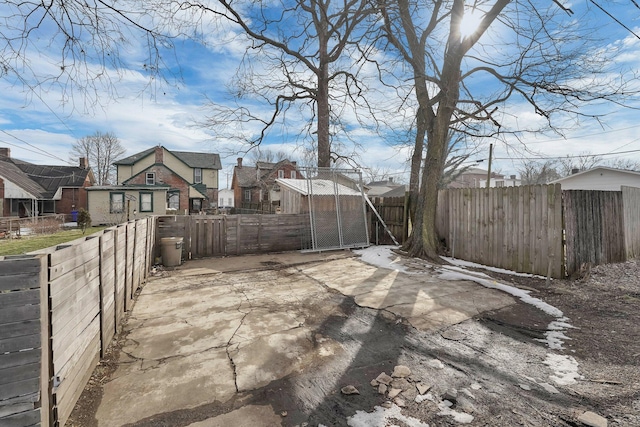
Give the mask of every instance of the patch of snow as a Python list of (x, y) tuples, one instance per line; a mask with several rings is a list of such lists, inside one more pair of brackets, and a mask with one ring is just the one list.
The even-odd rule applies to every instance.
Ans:
[(354, 253), (360, 255), (362, 261), (377, 267), (408, 273), (407, 268), (400, 263), (401, 257), (390, 250), (398, 248), (398, 246), (382, 245), (380, 246), (371, 246), (367, 248), (357, 250), (353, 250)]
[(471, 423), (474, 419), (472, 415), (465, 413), (456, 411), (451, 409), (443, 402), (437, 405), (440, 411), (437, 415), (444, 416), (452, 416), (455, 422), (462, 424), (467, 424)]
[(525, 273), (520, 273), (500, 268), (483, 265), (468, 261), (447, 257), (441, 257), (450, 263), (454, 265), (465, 267), (479, 268), (494, 272), (516, 276), (525, 277), (532, 277), (546, 279), (546, 278), (542, 276)]
[(491, 279), (486, 279), (469, 274), (449, 271), (443, 268), (439, 268), (440, 273), (439, 278), (446, 280), (454, 280), (452, 281), (462, 280), (473, 281), (485, 287), (502, 291), (520, 299), (522, 301), (533, 306), (554, 317), (563, 317), (563, 312), (557, 308), (539, 299), (529, 295), (530, 291), (524, 290), (500, 283)]
[(440, 360), (436, 359), (433, 359), (427, 362), (427, 366), (428, 366), (435, 369), (444, 369), (445, 365)]
[(423, 395), (419, 394), (415, 397), (414, 401), (417, 403), (421, 403), (424, 401), (428, 400), (433, 402), (435, 401), (433, 396), (431, 392), (427, 392), (429, 393)]
[(374, 412), (368, 413), (364, 411), (356, 411), (356, 414), (347, 419), (347, 425), (351, 427), (386, 427), (388, 421), (395, 420), (400, 421), (409, 427), (429, 427), (429, 425), (413, 417), (403, 415), (400, 408), (397, 405), (393, 404), (390, 408), (384, 408), (379, 406), (375, 407)]
[(568, 385), (576, 383), (578, 379), (584, 378), (578, 373), (578, 362), (571, 356), (553, 354), (549, 353), (543, 363), (549, 366), (553, 370), (555, 375), (551, 375), (549, 378), (559, 385)]

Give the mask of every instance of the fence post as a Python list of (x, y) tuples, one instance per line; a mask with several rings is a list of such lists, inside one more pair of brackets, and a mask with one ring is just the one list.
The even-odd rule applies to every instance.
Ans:
[(44, 427), (53, 427), (52, 406), (52, 390), (53, 364), (51, 340), (51, 319), (49, 289), (49, 278), (48, 274), (49, 260), (49, 255), (42, 255), (40, 258), (40, 304), (41, 350), (40, 398), (41, 404), (41, 425)]

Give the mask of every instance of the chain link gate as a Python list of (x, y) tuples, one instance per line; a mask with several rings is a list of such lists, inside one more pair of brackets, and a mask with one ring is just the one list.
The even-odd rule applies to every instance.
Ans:
[(353, 169), (314, 168), (300, 168), (306, 180), (306, 188), (310, 225), (310, 238), (306, 239), (307, 245), (303, 250), (314, 251), (360, 247), (369, 247), (369, 238), (364, 189), (361, 172)]

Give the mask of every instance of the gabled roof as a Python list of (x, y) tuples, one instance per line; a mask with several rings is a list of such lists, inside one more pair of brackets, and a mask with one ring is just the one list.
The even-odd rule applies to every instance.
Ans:
[(193, 168), (214, 169), (222, 169), (221, 162), (220, 158), (218, 154), (210, 153), (182, 152), (184, 151), (174, 151), (166, 150), (173, 154), (189, 166)]
[(257, 187), (262, 182), (268, 179), (270, 174), (279, 168), (282, 164), (292, 164), (289, 160), (285, 159), (276, 163), (264, 162), (257, 162), (255, 166), (248, 165), (240, 167), (234, 165), (234, 173), (238, 186), (244, 188)]
[(636, 171), (600, 166), (597, 166), (590, 169), (578, 172), (556, 180), (549, 182), (549, 184), (561, 183), (570, 179), (578, 177), (582, 175), (591, 174), (599, 170), (611, 171), (612, 172), (625, 173), (631, 176), (636, 176), (640, 178), (640, 172)]
[(17, 162), (17, 166), (32, 180), (39, 184), (45, 191), (45, 198), (52, 198), (60, 187), (82, 187), (91, 169), (83, 169), (79, 167), (70, 166), (42, 165), (37, 165), (24, 162)]
[[(196, 152), (174, 151), (161, 147), (166, 151), (174, 155), (188, 166), (193, 168), (214, 169), (222, 169), (220, 158), (218, 154)], [(155, 153), (155, 146), (146, 150), (116, 161), (112, 164), (117, 165), (132, 165), (144, 158)]]
[(353, 196), (362, 196), (361, 192), (340, 184), (328, 179), (315, 179), (276, 179), (275, 182), (280, 185), (306, 196), (310, 194), (315, 195), (334, 195), (337, 188), (337, 190), (339, 195)]
[(43, 187), (33, 180), (13, 162), (5, 157), (0, 157), (0, 177), (1, 177), (11, 182), (30, 194), (36, 199), (44, 199), (47, 192)]

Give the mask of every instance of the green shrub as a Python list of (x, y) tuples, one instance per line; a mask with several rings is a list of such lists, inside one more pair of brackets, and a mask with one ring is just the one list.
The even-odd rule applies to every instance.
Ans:
[(82, 208), (78, 211), (77, 223), (79, 228), (82, 230), (83, 234), (84, 234), (87, 228), (91, 226), (91, 217), (88, 211)]

